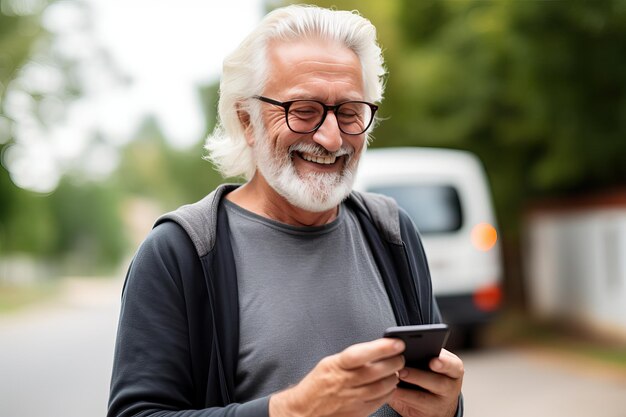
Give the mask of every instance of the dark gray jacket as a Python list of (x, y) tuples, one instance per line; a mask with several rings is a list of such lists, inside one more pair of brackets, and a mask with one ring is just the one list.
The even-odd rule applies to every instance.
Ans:
[[(239, 315), (236, 273), (225, 210), (219, 208), (224, 195), (237, 186), (226, 185), (220, 187), (199, 202), (184, 206), (160, 218), (151, 233), (138, 250), (129, 269), (124, 287), (115, 354), (108, 413), (108, 417), (151, 416), (184, 417), (268, 416), (268, 397), (240, 404), (234, 396), (234, 389), (239, 340)], [(422, 244), (411, 220), (390, 198), (353, 192), (346, 202), (356, 213), (383, 279), (398, 325), (437, 323), (441, 318), (432, 293), (430, 276)], [(456, 416), (462, 416), (462, 399)]]

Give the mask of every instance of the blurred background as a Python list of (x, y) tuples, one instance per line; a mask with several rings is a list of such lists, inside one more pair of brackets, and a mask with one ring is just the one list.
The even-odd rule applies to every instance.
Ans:
[[(389, 0), (384, 2), (335, 0), (310, 2), (323, 6), (358, 11), (377, 26), (389, 73), (373, 147), (419, 146), (468, 150), (482, 160), (490, 185), (504, 267), (501, 302), (496, 318), (483, 330), (474, 348), (460, 353), (466, 364), (467, 416), (626, 416), (626, 226), (626, 1), (549, 1)], [(0, 417), (105, 415), (120, 290), (129, 259), (159, 214), (203, 197), (223, 180), (203, 158), (203, 139), (213, 129), (221, 62), (266, 12), (288, 2), (263, 0), (196, 1), (0, 0)]]

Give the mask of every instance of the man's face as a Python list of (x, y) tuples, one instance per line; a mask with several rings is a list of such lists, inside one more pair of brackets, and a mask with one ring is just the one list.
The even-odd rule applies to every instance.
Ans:
[[(365, 146), (365, 135), (348, 135), (340, 132), (335, 114), (329, 111), (323, 124), (314, 133), (302, 134), (292, 132), (286, 124), (284, 108), (261, 102), (262, 110), (263, 129), (255, 128), (255, 149), (258, 169), (269, 185), (292, 204), (309, 211), (319, 212), (331, 209), (339, 204), (351, 190), (360, 155)], [(262, 95), (281, 102), (300, 99), (312, 99), (331, 105), (351, 100), (364, 100), (361, 68), (359, 60), (354, 52), (338, 44), (315, 40), (292, 42), (271, 42), (268, 49), (268, 80)]]

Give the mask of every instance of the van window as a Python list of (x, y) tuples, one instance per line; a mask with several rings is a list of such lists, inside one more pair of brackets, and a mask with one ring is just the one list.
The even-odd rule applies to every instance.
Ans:
[(458, 230), (462, 227), (463, 217), (458, 193), (455, 187), (446, 185), (412, 184), (407, 185), (377, 186), (367, 188), (369, 191), (386, 195), (395, 199), (400, 207), (406, 210), (418, 228), (421, 234), (436, 234), (453, 232)]

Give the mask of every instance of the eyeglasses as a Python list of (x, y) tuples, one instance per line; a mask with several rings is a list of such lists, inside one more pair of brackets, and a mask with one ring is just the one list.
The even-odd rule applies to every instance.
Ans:
[(324, 122), (329, 110), (334, 112), (340, 131), (349, 135), (359, 135), (365, 132), (371, 124), (378, 106), (367, 102), (359, 101), (349, 101), (330, 106), (315, 100), (294, 100), (285, 102), (281, 102), (262, 96), (253, 96), (252, 98), (274, 105), (282, 107), (285, 112), (286, 124), (293, 133), (306, 134), (316, 131)]

